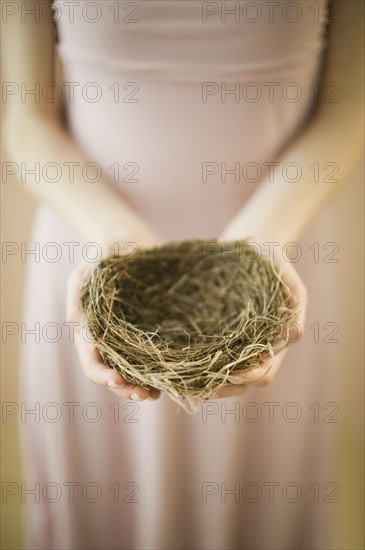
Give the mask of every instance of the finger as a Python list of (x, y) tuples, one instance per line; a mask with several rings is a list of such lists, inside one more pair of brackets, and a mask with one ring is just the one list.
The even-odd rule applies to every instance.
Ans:
[(265, 371), (262, 375), (262, 371), (261, 376), (257, 376), (257, 378), (252, 380), (253, 384), (257, 386), (262, 387), (267, 385), (272, 382), (277, 373), (278, 372), (285, 357), (288, 352), (288, 347), (279, 352), (274, 358), (268, 358), (262, 367), (260, 367), (261, 371), (265, 370)]
[(142, 401), (146, 399), (156, 401), (160, 396), (160, 391), (156, 389), (151, 389), (149, 390), (140, 386), (127, 383), (121, 387), (120, 386), (108, 385), (109, 389), (119, 397), (126, 399), (130, 399), (134, 401)]
[(111, 383), (107, 383), (108, 388), (119, 397), (126, 399), (130, 399), (136, 401), (142, 401), (146, 399), (153, 400), (157, 400), (160, 396), (160, 391), (154, 388), (148, 389), (142, 387), (135, 384), (129, 383), (125, 381), (123, 377), (121, 377), (124, 382), (124, 385)]
[(278, 355), (281, 351), (289, 345), (298, 342), (302, 337), (304, 332), (308, 297), (306, 289), (299, 277), (291, 266), (283, 275), (283, 280), (289, 291), (289, 307), (295, 310), (294, 315), (288, 326), (282, 328), (282, 329), (274, 338), (271, 344), (275, 355)]
[(85, 262), (78, 265), (76, 269), (70, 274), (67, 280), (67, 287), (66, 310), (66, 321), (71, 322), (79, 321), (82, 315), (82, 311), (80, 299), (80, 291), (82, 286), (85, 279), (91, 272), (92, 266)]
[(233, 384), (252, 384), (262, 386), (267, 385), (274, 378), (282, 363), (289, 348), (285, 348), (272, 357), (268, 357), (262, 365), (246, 372), (239, 372), (236, 374), (232, 375), (227, 379)]
[(305, 324), (306, 310), (308, 302), (308, 295), (306, 287), (293, 267), (289, 264), (286, 268), (283, 277), (285, 284), (289, 287), (290, 291), (289, 302), (290, 306), (296, 309), (296, 314), (289, 330), (289, 344), (298, 341), (303, 335)]
[(108, 383), (120, 387), (124, 386), (126, 383), (123, 377), (115, 370), (105, 364), (99, 352), (96, 347), (85, 341), (84, 337), (79, 333), (75, 333), (75, 343), (83, 370), (86, 377), (91, 381), (97, 384), (107, 386)]
[(80, 334), (76, 334), (75, 341), (84, 373), (87, 378), (94, 383), (105, 386), (118, 396), (127, 399), (131, 399), (135, 401), (141, 401), (151, 397), (152, 401), (158, 399), (160, 394), (159, 390), (149, 390), (134, 384), (127, 383), (125, 380), (117, 371), (105, 364), (99, 352), (95, 346), (88, 345)]
[(219, 398), (238, 396), (242, 395), (246, 392), (248, 388), (245, 384), (241, 384), (241, 385), (232, 386), (230, 385), (226, 385), (220, 388), (212, 398), (212, 399)]
[(160, 390), (155, 389), (151, 389), (149, 393), (148, 399), (151, 400), (155, 400), (159, 399), (159, 398), (161, 394)]
[(113, 386), (108, 386), (117, 396), (126, 399), (130, 399), (134, 401), (143, 401), (149, 397), (149, 390), (146, 389), (139, 386), (133, 384), (127, 383), (123, 387)]

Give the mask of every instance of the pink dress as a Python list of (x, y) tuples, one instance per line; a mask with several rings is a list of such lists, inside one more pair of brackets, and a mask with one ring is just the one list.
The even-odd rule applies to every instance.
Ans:
[[(335, 548), (332, 518), (338, 502), (338, 484), (332, 470), (332, 440), (338, 428), (336, 402), (336, 347), (317, 340), (314, 325), (291, 350), (277, 378), (267, 388), (252, 388), (243, 396), (209, 402), (194, 416), (187, 415), (163, 394), (158, 402), (135, 403), (118, 400), (112, 393), (86, 380), (80, 367), (70, 328), (65, 322), (66, 279), (83, 254), (94, 254), (68, 225), (46, 206), (39, 206), (31, 240), (41, 248), (39, 262), (28, 260), (24, 321), (31, 326), (40, 323), (40, 338), (28, 337), (22, 347), (21, 374), (21, 402), (37, 413), (25, 415), (20, 427), (25, 487), (37, 491), (25, 497), (26, 549), (141, 549), (264, 549)], [(68, 92), (67, 113), (70, 132), (93, 166), (84, 167), (91, 186), (98, 185), (95, 168), (138, 210), (163, 242), (179, 239), (216, 237), (260, 184), (270, 166), (306, 120), (315, 101), (315, 92), (326, 44), (325, 1), (310, 2), (233, 3), (187, 1), (95, 2), (69, 3), (58, 0), (54, 3), (59, 35), (58, 51), (64, 64)], [(306, 327), (336, 319), (336, 263), (314, 261), (315, 253), (329, 255), (333, 249), (323, 250), (323, 243), (331, 240), (331, 222), (321, 216), (300, 243), (302, 254), (295, 265), (307, 284), (311, 298)], [(59, 253), (56, 259), (48, 243), (56, 243)], [(288, 180), (295, 186), (295, 173), (288, 168)]]

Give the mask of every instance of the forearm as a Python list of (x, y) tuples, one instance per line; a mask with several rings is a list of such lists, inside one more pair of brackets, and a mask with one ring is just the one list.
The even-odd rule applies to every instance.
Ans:
[[(9, 164), (9, 173), (16, 171), (16, 178), (38, 199), (52, 207), (78, 231), (81, 236), (88, 240), (100, 243), (103, 247), (108, 240), (118, 239), (123, 240), (143, 223), (132, 209), (114, 189), (102, 178), (95, 182), (91, 181), (94, 174), (86, 179), (83, 174), (84, 166), (94, 159), (86, 159), (73, 139), (67, 133), (55, 117), (46, 117), (39, 113), (31, 111), (20, 120), (10, 116), (6, 122), (5, 133), (7, 137), (5, 147)], [(42, 172), (49, 162), (59, 167), (60, 180), (53, 182), (42, 178)], [(30, 173), (35, 167), (38, 162), (40, 178), (37, 183), (35, 176)]]
[(229, 225), (224, 234), (224, 239), (231, 240), (253, 235), (274, 241), (284, 242), (293, 241), (299, 238), (316, 215), (340, 189), (347, 183), (358, 166), (362, 151), (363, 116), (356, 104), (349, 104), (334, 115), (331, 109), (318, 113), (299, 136), (276, 161), (280, 164), (273, 166), (258, 189), (251, 198), (242, 208)]

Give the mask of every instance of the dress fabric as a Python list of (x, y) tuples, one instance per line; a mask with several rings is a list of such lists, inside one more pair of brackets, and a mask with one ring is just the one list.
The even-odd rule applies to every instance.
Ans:
[[(39, 418), (28, 416), (19, 423), (24, 479), (27, 487), (39, 486), (39, 499), (31, 496), (25, 502), (25, 549), (335, 549), (332, 517), (337, 503), (328, 504), (335, 482), (331, 468), (332, 443), (337, 423), (323, 423), (323, 414), (336, 416), (336, 410), (322, 409), (327, 403), (335, 401), (337, 367), (334, 347), (314, 339), (315, 329), (308, 329), (302, 340), (292, 347), (274, 383), (264, 388), (251, 387), (244, 396), (212, 401), (191, 417), (163, 394), (157, 402), (129, 403), (85, 379), (72, 341), (72, 329), (65, 322), (66, 277), (85, 253), (92, 255), (93, 251), (51, 208), (39, 205), (30, 242), (41, 251), (38, 261), (28, 258), (23, 321), (29, 326), (40, 324), (40, 339), (28, 337), (21, 347), (20, 398), (27, 408), (39, 408)], [(270, 165), (305, 123), (315, 102), (315, 92), (326, 47), (325, 1), (316, 2), (317, 10), (310, 9), (310, 2), (226, 3), (227, 8), (239, 4), (239, 14), (222, 13), (224, 3), (203, 3), (197, 1), (142, 1), (129, 3), (114, 1), (71, 3), (58, 0), (53, 6), (59, 35), (58, 51), (64, 65), (68, 129), (90, 163), (96, 163), (108, 183), (129, 202), (162, 240), (216, 237), (267, 176)], [(309, 289), (310, 298), (307, 327), (316, 322), (321, 326), (336, 316), (337, 263), (314, 262), (314, 242), (323, 256), (323, 243), (331, 241), (331, 220), (321, 216), (301, 241), (301, 257), (295, 265)], [(96, 165), (90, 165), (84, 175), (92, 181)], [(56, 260), (49, 243), (55, 243)], [(295, 177), (288, 167), (288, 179)]]

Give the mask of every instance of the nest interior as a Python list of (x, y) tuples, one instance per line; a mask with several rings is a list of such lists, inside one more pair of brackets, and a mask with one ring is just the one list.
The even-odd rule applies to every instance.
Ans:
[(196, 240), (173, 242), (150, 249), (139, 249), (132, 255), (106, 257), (98, 264), (81, 290), (81, 302), (89, 331), (104, 361), (119, 372), (127, 381), (148, 388), (156, 388), (166, 393), (189, 413), (194, 412), (203, 401), (213, 398), (220, 387), (228, 383), (230, 374), (249, 370), (262, 364), (269, 355), (273, 356), (273, 342), (280, 334), (283, 347), (287, 344), (289, 326), (296, 312), (290, 305), (289, 291), (273, 264), (246, 240), (221, 243), (216, 240)]

